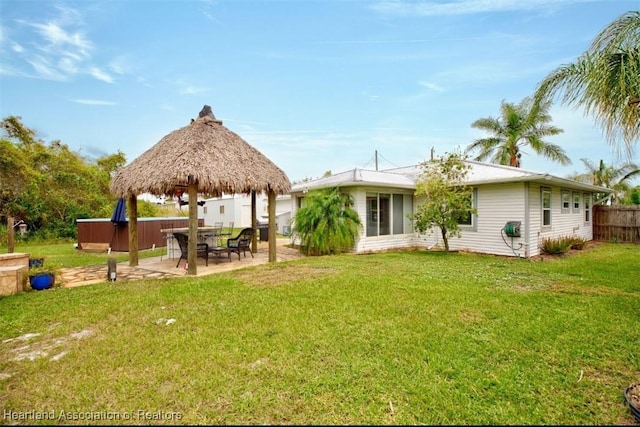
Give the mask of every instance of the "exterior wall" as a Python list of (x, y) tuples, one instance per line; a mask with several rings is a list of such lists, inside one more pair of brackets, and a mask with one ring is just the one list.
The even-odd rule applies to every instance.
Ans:
[[(396, 248), (411, 248), (416, 244), (413, 226), (405, 227), (405, 231), (409, 231), (408, 233), (398, 234), (392, 234), (376, 236), (367, 236), (366, 232), (367, 210), (367, 193), (402, 194), (412, 196), (413, 192), (405, 190), (396, 190), (388, 188), (374, 188), (356, 187), (354, 188), (344, 189), (353, 197), (354, 203), (353, 209), (356, 210), (360, 218), (362, 225), (360, 232), (360, 237), (357, 242), (355, 248), (357, 252), (370, 252)], [(390, 208), (390, 223), (393, 224), (393, 209)], [(404, 214), (406, 216), (406, 203), (404, 207)], [(412, 208), (414, 204), (409, 204)], [(410, 221), (406, 217), (405, 221)]]
[[(449, 239), (450, 250), (462, 250), (508, 256), (528, 257), (540, 255), (540, 245), (545, 238), (555, 238), (567, 236), (574, 236), (592, 240), (592, 221), (584, 222), (584, 204), (585, 192), (574, 192), (580, 195), (580, 209), (574, 212), (573, 205), (568, 212), (563, 212), (561, 201), (562, 188), (555, 186), (546, 186), (551, 189), (551, 226), (542, 228), (541, 188), (546, 187), (537, 183), (517, 182), (506, 184), (484, 185), (478, 187), (476, 227), (461, 227), (461, 238), (453, 237)], [(436, 245), (443, 246), (439, 230), (418, 236), (418, 244), (428, 248)], [(508, 221), (521, 221), (521, 237), (508, 237), (503, 230)], [(591, 193), (586, 193), (587, 197), (592, 197)]]
[[(526, 238), (524, 232), (526, 220), (525, 215), (525, 186), (523, 182), (480, 186), (476, 187), (477, 192), (476, 205), (477, 213), (474, 217), (472, 226), (460, 226), (461, 237), (448, 237), (450, 250), (461, 250), (511, 256), (525, 256)], [(445, 247), (439, 229), (435, 229), (430, 232), (423, 234), (417, 234), (417, 245), (429, 248), (434, 246)], [(511, 238), (504, 235), (503, 229), (508, 221), (521, 221), (521, 238), (514, 237), (512, 243)], [(416, 200), (416, 206), (423, 201)]]
[[(580, 198), (580, 208), (576, 212), (573, 207), (573, 198), (571, 197), (570, 208), (568, 212), (562, 209), (562, 190), (568, 190), (563, 188), (555, 186), (548, 186), (551, 190), (551, 227), (542, 227), (541, 191), (542, 185), (531, 183), (529, 192), (531, 219), (531, 232), (530, 236), (531, 246), (531, 256), (539, 255), (541, 253), (539, 247), (544, 239), (571, 236), (579, 237), (589, 241), (593, 239), (593, 194), (580, 191), (569, 191), (572, 197), (574, 193), (579, 194)], [(585, 215), (584, 206), (585, 194), (592, 199), (590, 205), (591, 210), (589, 222), (585, 222)]]
[[(198, 207), (198, 216), (204, 218), (206, 225), (214, 225), (215, 222), (223, 222), (225, 228), (232, 220), (234, 223), (234, 228), (242, 228), (251, 226), (251, 195), (244, 195), (225, 196), (221, 198), (216, 198), (206, 199), (204, 207)], [(261, 216), (266, 213), (266, 209), (265, 198), (260, 194), (256, 194), (256, 214), (259, 221)], [(220, 213), (220, 206), (224, 206), (224, 213)]]
[[(450, 250), (461, 250), (507, 256), (529, 257), (541, 254), (539, 247), (543, 239), (565, 236), (576, 236), (589, 240), (593, 239), (592, 229), (593, 207), (591, 202), (591, 222), (585, 222), (584, 197), (593, 197), (591, 193), (575, 192), (580, 194), (580, 209), (575, 212), (572, 205), (568, 212), (562, 210), (561, 198), (562, 188), (555, 186), (547, 186), (551, 191), (551, 227), (542, 228), (541, 189), (544, 185), (533, 182), (515, 182), (511, 183), (488, 184), (475, 187), (477, 191), (476, 206), (477, 210), (473, 226), (461, 226), (461, 237), (449, 237)], [(357, 211), (363, 225), (356, 247), (356, 252), (366, 252), (400, 248), (443, 246), (440, 230), (436, 230), (422, 234), (415, 232), (405, 234), (373, 236), (366, 236), (367, 200), (367, 192), (398, 194), (412, 194), (406, 190), (395, 190), (387, 188), (357, 187), (344, 188), (353, 197), (354, 203), (353, 208)], [(505, 224), (511, 221), (520, 221), (520, 237), (511, 238), (504, 233)], [(293, 193), (290, 202), (293, 217), (298, 208), (298, 197), (303, 197), (304, 193)], [(413, 213), (423, 200), (413, 199)]]

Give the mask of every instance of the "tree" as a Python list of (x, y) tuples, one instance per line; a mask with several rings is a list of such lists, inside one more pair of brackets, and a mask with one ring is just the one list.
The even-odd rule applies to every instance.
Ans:
[(633, 205), (640, 205), (640, 185), (635, 187), (629, 192), (629, 197), (628, 204)]
[[(10, 116), (0, 121), (0, 129), (5, 132), (0, 142), (0, 216), (7, 216), (7, 224), (14, 217), (22, 220), (28, 224), (29, 236), (46, 238), (75, 237), (77, 232), (76, 220), (80, 218), (101, 217), (110, 217), (117, 198), (109, 192), (110, 174), (127, 163), (124, 154), (120, 152), (99, 158), (95, 162), (70, 150), (68, 146), (56, 140), (46, 144), (38, 138), (36, 132), (24, 126), (19, 116)], [(11, 243), (13, 227), (8, 230), (8, 241)]]
[(482, 161), (491, 157), (491, 162), (516, 167), (521, 167), (522, 147), (528, 146), (536, 153), (564, 165), (572, 162), (558, 145), (545, 142), (544, 137), (556, 135), (563, 132), (563, 130), (547, 124), (551, 122), (551, 116), (547, 113), (551, 102), (536, 103), (530, 98), (524, 98), (519, 105), (503, 101), (501, 105), (501, 116), (497, 118), (490, 117), (479, 119), (472, 123), (472, 127), (483, 130), (493, 135), (492, 136), (478, 139), (466, 148), (465, 153), (479, 152), (474, 160)]
[(423, 233), (437, 227), (440, 231), (445, 247), (445, 251), (449, 252), (449, 237), (460, 237), (460, 231), (459, 224), (461, 220), (475, 214), (476, 210), (473, 206), (473, 190), (465, 184), (468, 171), (471, 167), (464, 161), (464, 157), (456, 153), (452, 153), (431, 161), (421, 163), (422, 172), (416, 184), (416, 197), (425, 197), (424, 201), (416, 207), (416, 212), (413, 216), (415, 227), (419, 232)]
[(307, 254), (319, 255), (341, 253), (352, 249), (359, 236), (361, 222), (357, 212), (351, 208), (354, 200), (347, 194), (341, 193), (337, 187), (329, 189), (313, 190), (304, 197), (304, 206), (297, 211), (293, 222), (293, 235), (300, 238), (302, 250)]
[(612, 204), (619, 204), (624, 197), (625, 193), (631, 190), (630, 181), (634, 178), (640, 176), (640, 168), (634, 163), (625, 163), (618, 167), (610, 166), (606, 166), (602, 159), (597, 167), (587, 159), (583, 158), (581, 160), (587, 169), (588, 173), (577, 175), (574, 180), (615, 190), (612, 194)]
[(621, 15), (598, 34), (588, 49), (573, 63), (562, 65), (553, 71), (538, 85), (534, 97), (537, 101), (553, 99), (557, 94), (562, 94), (562, 104), (584, 108), (586, 115), (593, 115), (596, 121), (602, 128), (609, 144), (617, 148), (621, 136), (630, 159), (640, 134), (640, 11), (630, 11)]

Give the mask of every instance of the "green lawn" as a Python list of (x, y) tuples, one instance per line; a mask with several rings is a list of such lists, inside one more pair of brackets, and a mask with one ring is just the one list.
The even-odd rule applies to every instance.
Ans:
[[(621, 392), (631, 383), (640, 381), (640, 246), (601, 244), (563, 257), (534, 261), (470, 254), (415, 251), (308, 258), (200, 277), (106, 283), (74, 288), (31, 292), (0, 299), (0, 407), (3, 423), (118, 424), (633, 424)], [(54, 416), (53, 420), (33, 419)]]
[[(29, 253), (31, 258), (45, 257), (45, 266), (61, 268), (75, 267), (89, 265), (105, 265), (110, 257), (116, 257), (117, 262), (128, 261), (128, 253), (124, 252), (101, 253), (89, 252), (75, 249), (73, 242), (58, 243), (57, 242), (44, 244), (29, 244), (21, 243), (15, 245), (14, 252)], [(139, 259), (150, 257), (159, 256), (166, 253), (166, 248), (162, 248), (143, 250), (139, 250)]]

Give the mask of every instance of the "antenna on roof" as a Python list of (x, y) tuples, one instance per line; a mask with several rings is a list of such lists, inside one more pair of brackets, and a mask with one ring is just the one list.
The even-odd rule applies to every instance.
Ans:
[(375, 170), (378, 171), (378, 152), (379, 151), (375, 150)]

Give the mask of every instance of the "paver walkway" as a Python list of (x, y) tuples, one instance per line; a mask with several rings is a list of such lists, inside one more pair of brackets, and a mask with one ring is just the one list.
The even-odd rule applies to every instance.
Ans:
[[(186, 275), (186, 271), (184, 267), (185, 261), (181, 261), (179, 267), (176, 267), (177, 259), (162, 257), (157, 257), (140, 259), (138, 267), (130, 267), (128, 261), (118, 263), (116, 267), (116, 281), (131, 280), (150, 278), (173, 278)], [(204, 259), (197, 259), (197, 276), (208, 275), (220, 272), (268, 263), (268, 242), (259, 242), (257, 253), (252, 257), (248, 254), (239, 258), (233, 253), (230, 263), (226, 255), (218, 258), (210, 255), (207, 267)], [(74, 287), (108, 281), (108, 269), (106, 265), (89, 266), (74, 268), (61, 268), (61, 287)], [(298, 250), (285, 246), (290, 243), (289, 239), (279, 239), (277, 245), (277, 252), (276, 256), (277, 262), (295, 259), (303, 257)]]

